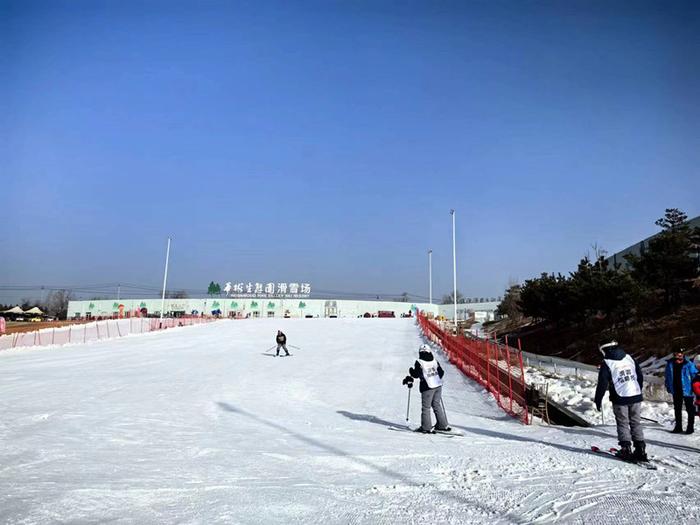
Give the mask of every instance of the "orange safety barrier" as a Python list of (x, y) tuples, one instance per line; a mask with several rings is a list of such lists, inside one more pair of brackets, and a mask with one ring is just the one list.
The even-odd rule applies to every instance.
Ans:
[(186, 326), (211, 322), (217, 320), (214, 318), (200, 317), (185, 317), (181, 318), (132, 318), (103, 320), (79, 325), (44, 329), (38, 331), (18, 333), (0, 336), (0, 350), (13, 348), (74, 343), (86, 343), (91, 341), (111, 339), (131, 334), (146, 333), (169, 328)]
[(493, 395), (499, 405), (505, 412), (526, 424), (530, 424), (526, 398), (526, 385), (521, 351), (493, 340), (485, 339), (469, 336), (455, 336), (442, 329), (436, 322), (428, 319), (421, 312), (417, 317), (420, 328), (426, 337), (441, 346), (451, 362), (461, 370), (465, 375), (481, 384)]

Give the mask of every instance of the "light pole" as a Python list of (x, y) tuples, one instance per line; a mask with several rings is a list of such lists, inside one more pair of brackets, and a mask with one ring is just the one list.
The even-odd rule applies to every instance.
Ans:
[(432, 304), (432, 250), (428, 250), (429, 260), (429, 304), (433, 305)]
[(451, 208), (450, 212), (452, 217), (452, 233), (453, 255), (453, 292), (454, 308), (454, 312), (455, 334), (457, 331), (457, 290), (456, 267), (456, 253), (455, 220), (455, 210)]
[(165, 268), (164, 277), (162, 296), (162, 300), (160, 316), (160, 320), (162, 321), (164, 313), (164, 304), (166, 287), (167, 279), (168, 268), (169, 254), (171, 239), (172, 238), (168, 237)]

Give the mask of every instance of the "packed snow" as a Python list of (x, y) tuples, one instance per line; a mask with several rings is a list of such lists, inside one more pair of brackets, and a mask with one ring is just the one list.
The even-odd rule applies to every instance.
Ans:
[[(2, 417), (0, 421), (0, 522), (13, 524), (84, 523), (224, 523), (257, 524), (284, 523), (601, 523), (697, 523), (700, 518), (700, 443), (697, 436), (672, 435), (656, 424), (646, 426), (648, 451), (660, 469), (652, 471), (589, 451), (591, 445), (615, 447), (614, 425), (589, 429), (523, 425), (501, 412), (492, 397), (438, 355), (446, 371), (444, 398), (450, 424), (465, 437), (387, 431), (388, 427), (405, 423), (408, 390), (400, 383), (417, 356), (421, 336), (413, 319), (265, 319), (242, 321), (226, 321), (80, 345), (0, 351)], [(276, 329), (286, 332), (292, 357), (273, 357)], [(420, 414), (419, 391), (411, 391), (410, 424), (417, 426)]]

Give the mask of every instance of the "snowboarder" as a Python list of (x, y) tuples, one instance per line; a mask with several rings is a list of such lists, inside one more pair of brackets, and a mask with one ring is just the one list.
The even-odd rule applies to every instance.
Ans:
[(276, 352), (276, 356), (279, 356), (280, 348), (284, 349), (286, 357), (290, 355), (287, 349), (286, 344), (287, 339), (285, 334), (280, 330), (278, 330), (276, 338), (277, 349)]
[[(621, 448), (614, 454), (625, 461), (648, 461), (641, 420), (641, 411), (643, 379), (643, 375), (638, 363), (621, 348), (615, 340), (605, 340), (598, 347), (604, 358), (599, 371), (595, 400), (596, 409), (600, 411), (605, 392), (609, 387), (609, 393), (616, 421), (618, 440)], [(634, 452), (630, 449), (634, 442)]]
[[(444, 371), (433, 355), (431, 349), (426, 343), (419, 348), (419, 358), (409, 370), (410, 377), (419, 379), (420, 383), (419, 388), (422, 399), (421, 424), (418, 431), (426, 433), (432, 433), (431, 409), (435, 412), (436, 420), (436, 430), (451, 431), (445, 413), (442, 402), (442, 379), (444, 375)], [(404, 380), (404, 385), (407, 380), (408, 376)]]
[(684, 404), (688, 415), (688, 424), (685, 434), (693, 434), (694, 428), (695, 409), (693, 401), (693, 396), (692, 381), (698, 370), (693, 363), (689, 359), (685, 357), (683, 348), (679, 347), (674, 351), (673, 359), (667, 362), (665, 373), (665, 385), (668, 392), (673, 396), (675, 416), (675, 426), (671, 433), (682, 433), (682, 413)]

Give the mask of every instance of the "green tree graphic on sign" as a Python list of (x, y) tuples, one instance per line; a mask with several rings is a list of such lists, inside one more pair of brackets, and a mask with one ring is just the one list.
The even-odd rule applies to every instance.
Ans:
[(91, 310), (94, 309), (95, 305), (93, 302), (90, 302), (89, 307), (87, 307)]
[(306, 308), (306, 303), (302, 301), (300, 301), (298, 306), (301, 310), (302, 309)]
[(119, 306), (119, 303), (118, 302), (114, 302), (113, 305), (113, 310), (117, 310)]
[(274, 309), (275, 307), (275, 303), (271, 302), (269, 302), (268, 305), (267, 305), (269, 309)]
[(238, 307), (238, 303), (234, 301), (232, 301), (230, 306), (232, 310), (233, 309), (237, 309)]
[(214, 309), (218, 309), (220, 307), (220, 303), (218, 301), (214, 301), (212, 304), (212, 308)]
[(146, 308), (146, 303), (142, 301), (139, 306), (141, 307), (139, 308)]
[(258, 307), (258, 303), (256, 301), (252, 301), (254, 302), (251, 302), (251, 308), (256, 308)]

